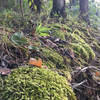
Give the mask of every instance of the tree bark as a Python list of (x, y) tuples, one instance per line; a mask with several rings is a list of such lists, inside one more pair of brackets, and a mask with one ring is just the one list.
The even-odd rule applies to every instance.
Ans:
[(64, 19), (66, 17), (65, 6), (65, 0), (53, 0), (53, 6), (51, 11), (50, 16), (53, 17), (55, 13), (58, 14), (59, 18), (61, 15)]
[(88, 12), (88, 0), (81, 0), (79, 1), (80, 9), (80, 18), (87, 22), (89, 24), (90, 24)]

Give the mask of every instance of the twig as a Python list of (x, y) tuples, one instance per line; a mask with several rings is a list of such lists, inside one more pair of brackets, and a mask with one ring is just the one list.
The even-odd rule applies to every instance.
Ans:
[(94, 66), (87, 66), (89, 67), (85, 67), (81, 69), (78, 69), (72, 72), (71, 74), (72, 74), (73, 76), (76, 71), (78, 76), (81, 72), (84, 72), (88, 69), (94, 69), (100, 71), (100, 69)]
[(75, 85), (72, 85), (72, 87), (73, 89), (79, 87), (79, 86), (85, 84), (83, 83), (87, 82), (87, 80), (83, 80), (82, 82), (78, 83), (71, 83)]
[(82, 84), (83, 86), (90, 89), (98, 91), (96, 90), (100, 90), (100, 89), (93, 88)]

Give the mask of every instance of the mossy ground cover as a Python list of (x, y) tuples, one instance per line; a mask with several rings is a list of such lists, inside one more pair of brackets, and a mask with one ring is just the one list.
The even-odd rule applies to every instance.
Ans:
[(25, 67), (21, 67), (23, 68), (16, 69), (12, 71), (10, 75), (3, 80), (3, 85), (0, 77), (0, 98), (3, 100), (76, 100), (75, 94), (73, 92), (70, 86), (69, 85), (68, 81), (63, 77), (57, 74), (57, 73), (50, 70), (45, 69), (33, 68)]
[[(56, 68), (59, 67), (60, 69), (64, 68), (66, 66), (63, 64), (64, 61), (63, 61), (63, 58), (62, 55), (61, 55), (52, 49), (49, 48), (41, 48), (42, 49), (43, 54), (46, 58), (45, 62), (47, 65), (50, 65), (48, 67), (53, 68), (53, 67)], [(50, 64), (51, 63), (51, 64)], [(51, 67), (50, 66), (51, 66)]]
[[(80, 62), (82, 64), (86, 64), (83, 62), (89, 62), (87, 61), (94, 60), (95, 58), (95, 53), (91, 47), (91, 41), (93, 41), (96, 39), (92, 38), (93, 37), (89, 34), (92, 32), (89, 32), (89, 29), (85, 27), (86, 26), (80, 24), (79, 22), (78, 25), (79, 25), (81, 26), (77, 26), (77, 24), (78, 23), (74, 23), (70, 25), (69, 22), (67, 25), (63, 24), (59, 24), (51, 25), (51, 29), (55, 28), (54, 29), (58, 31), (55, 32), (54, 30), (53, 33), (50, 35), (54, 34), (54, 37), (56, 33), (57, 38), (59, 38), (63, 40), (68, 42), (68, 44), (62, 44), (58, 45), (61, 46), (68, 49), (68, 48), (72, 49), (74, 53), (76, 58), (79, 59), (81, 60), (79, 61), (84, 61), (82, 62), (84, 63)], [(57, 33), (60, 33), (60, 35), (57, 35)]]

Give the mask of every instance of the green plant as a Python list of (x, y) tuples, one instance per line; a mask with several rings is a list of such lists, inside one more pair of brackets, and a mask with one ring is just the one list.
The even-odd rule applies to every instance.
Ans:
[(36, 29), (36, 33), (37, 33), (41, 36), (49, 36), (50, 31), (51, 29), (47, 27), (43, 26), (41, 25), (43, 24), (41, 24), (37, 26)]
[(17, 45), (27, 45), (28, 43), (28, 42), (23, 33), (21, 32), (18, 32), (14, 33), (11, 37), (12, 42)]

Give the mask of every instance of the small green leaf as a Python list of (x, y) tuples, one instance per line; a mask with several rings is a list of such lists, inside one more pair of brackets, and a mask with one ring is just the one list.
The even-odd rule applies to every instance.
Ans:
[(40, 33), (40, 36), (46, 37), (47, 36), (51, 36), (47, 33)]
[(14, 44), (19, 45), (24, 45), (28, 44), (28, 42), (23, 33), (21, 32), (17, 32), (15, 33), (11, 36), (11, 40)]
[(42, 33), (49, 33), (50, 29), (51, 28), (43, 27), (42, 27), (39, 32)]
[(36, 27), (36, 32), (41, 36), (49, 36), (49, 35), (51, 28), (50, 28), (43, 26), (40, 24), (40, 25)]

